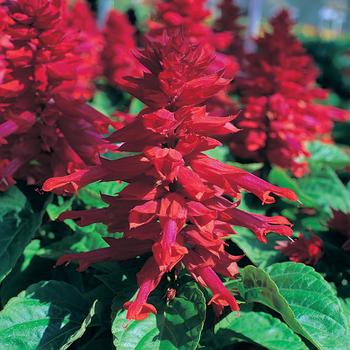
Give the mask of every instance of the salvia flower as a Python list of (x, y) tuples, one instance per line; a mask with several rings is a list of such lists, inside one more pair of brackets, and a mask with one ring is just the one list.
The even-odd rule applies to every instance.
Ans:
[(18, 178), (33, 184), (40, 182), (50, 176), (66, 175), (76, 169), (99, 162), (98, 154), (106, 145), (100, 133), (106, 131), (109, 120), (85, 104), (86, 91), (90, 90), (81, 81), (81, 50), (82, 40), (74, 31), (66, 27), (67, 23), (65, 3), (60, 1), (9, 0), (2, 3), (1, 10), (7, 15), (1, 26), (1, 49), (3, 69), (0, 82), (0, 189), (4, 190)]
[(122, 82), (124, 77), (137, 75), (139, 70), (141, 69), (141, 66), (134, 56), (133, 53), (136, 48), (135, 29), (131, 24), (125, 14), (121, 13), (114, 9), (109, 12), (104, 31), (104, 35), (105, 45), (102, 54), (102, 58), (104, 69), (104, 74), (107, 78), (110, 84), (117, 86)]
[(108, 206), (104, 208), (67, 212), (60, 217), (74, 219), (82, 226), (97, 222), (105, 223), (111, 232), (123, 232), (123, 238), (107, 240), (110, 247), (90, 252), (63, 256), (57, 263), (62, 264), (76, 259), (79, 263), (81, 270), (98, 261), (127, 259), (148, 252), (151, 256), (137, 276), (139, 288), (136, 299), (125, 304), (128, 319), (143, 319), (151, 312), (156, 313), (155, 307), (148, 303), (148, 296), (156, 288), (164, 274), (184, 266), (199, 284), (210, 289), (212, 293), (211, 302), (219, 313), (226, 305), (237, 311), (239, 307), (234, 297), (225, 287), (218, 275), (234, 278), (238, 272), (237, 262), (241, 257), (226, 253), (224, 238), (233, 233), (232, 225), (247, 227), (264, 243), (269, 232), (275, 232), (285, 236), (292, 235), (291, 223), (282, 216), (270, 217), (251, 213), (238, 209), (242, 191), (249, 191), (266, 203), (274, 203), (274, 195), (296, 200), (294, 192), (274, 186), (247, 172), (212, 159), (203, 152), (214, 148), (221, 144), (213, 137), (230, 134), (237, 131), (231, 122), (236, 116), (214, 117), (206, 111), (205, 101), (231, 82), (222, 76), (222, 71), (206, 73), (214, 58), (206, 49), (185, 39), (180, 31), (163, 33), (161, 42), (150, 41), (138, 56), (145, 69), (142, 77), (126, 79), (131, 83), (127, 90), (143, 101), (147, 106), (131, 123), (111, 135), (109, 139), (120, 144), (119, 150), (137, 154), (114, 160), (102, 159), (101, 165), (94, 166), (63, 177), (53, 178), (46, 181), (43, 188), (47, 191), (72, 192), (91, 182), (121, 180), (129, 184), (116, 196), (102, 196)]
[[(149, 36), (152, 38), (160, 37), (165, 29), (170, 30), (181, 29), (186, 37), (194, 44), (200, 44), (208, 50), (216, 51), (215, 57), (208, 69), (211, 73), (223, 69), (223, 76), (230, 78), (237, 73), (239, 66), (236, 59), (233, 55), (229, 56), (223, 53), (232, 41), (232, 33), (229, 31), (220, 31), (215, 32), (206, 22), (211, 15), (211, 11), (205, 7), (206, 0), (164, 0), (157, 3), (155, 16), (153, 20), (149, 21)], [(218, 116), (222, 116), (233, 113), (237, 111), (237, 106), (227, 94), (227, 90), (231, 87), (227, 85), (226, 89), (221, 89), (220, 92), (212, 96), (206, 103), (208, 111)]]
[(241, 10), (239, 6), (232, 0), (222, 0), (219, 5), (220, 15), (215, 22), (214, 26), (214, 30), (219, 33), (221, 32), (230, 33), (231, 37), (230, 41), (228, 46), (222, 49), (225, 54), (232, 55), (239, 59), (243, 56), (244, 52), (243, 43), (243, 35), (244, 27), (239, 21), (241, 14)]
[(310, 265), (316, 265), (317, 263), (323, 255), (323, 242), (318, 236), (314, 235), (309, 239), (305, 237), (300, 233), (299, 237), (293, 241), (288, 241), (286, 240), (282, 241), (278, 241), (275, 249), (279, 250), (291, 260), (291, 261), (304, 263)]
[(206, 0), (162, 0), (157, 3), (155, 18), (148, 23), (152, 36), (161, 35), (164, 29), (173, 29), (181, 27), (185, 33), (189, 35), (189, 40), (196, 43), (200, 42), (204, 45), (211, 45), (216, 48), (226, 48), (230, 42), (231, 34), (227, 32), (215, 33), (212, 30), (205, 22), (211, 14), (210, 10), (205, 7)]
[(75, 98), (81, 98), (88, 99), (92, 98), (95, 88), (95, 80), (103, 74), (101, 56), (104, 45), (104, 38), (97, 26), (95, 18), (89, 6), (85, 0), (77, 0), (68, 12), (66, 10), (67, 31), (72, 31), (72, 35), (76, 41), (76, 45), (74, 47), (75, 53), (80, 57), (79, 64), (77, 66), (75, 86)]
[(349, 114), (332, 106), (319, 105), (315, 100), (324, 100), (327, 96), (327, 92), (316, 87), (316, 79), (318, 71), (311, 59), (306, 53), (301, 44), (292, 33), (292, 22), (287, 11), (283, 10), (270, 20), (272, 33), (265, 33), (261, 38), (257, 39), (257, 52), (247, 55), (242, 68), (242, 76), (238, 79), (237, 84), (243, 97), (242, 101), (245, 106), (245, 110), (236, 125), (244, 131), (234, 136), (230, 145), (234, 155), (241, 158), (267, 162), (291, 169), (295, 176), (301, 176), (308, 171), (307, 163), (298, 161), (298, 158), (307, 158), (309, 154), (306, 148), (306, 142), (324, 137), (328, 138), (334, 120), (345, 120)]

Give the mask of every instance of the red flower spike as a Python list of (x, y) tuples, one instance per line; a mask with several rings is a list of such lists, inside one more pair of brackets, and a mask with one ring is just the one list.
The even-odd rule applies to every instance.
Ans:
[(308, 172), (308, 164), (297, 159), (310, 157), (306, 147), (306, 142), (318, 139), (331, 139), (330, 133), (335, 120), (343, 121), (349, 118), (350, 113), (330, 106), (317, 104), (316, 100), (323, 100), (327, 98), (327, 91), (319, 89), (316, 85), (318, 71), (310, 56), (306, 52), (302, 45), (292, 33), (293, 24), (287, 11), (283, 10), (270, 20), (272, 32), (265, 32), (263, 36), (257, 39), (257, 51), (251, 54), (247, 54), (243, 63), (241, 77), (237, 79), (237, 86), (241, 93), (245, 110), (237, 119), (237, 125), (242, 131), (231, 137), (230, 147), (233, 154), (243, 159), (266, 162), (291, 170), (294, 175), (299, 177)]
[[(121, 143), (119, 150), (136, 150), (140, 154), (113, 160), (102, 159), (101, 164), (64, 177), (47, 180), (43, 188), (47, 190), (76, 191), (90, 181), (124, 180), (129, 184), (116, 196), (102, 196), (108, 207), (72, 212), (61, 215), (61, 219), (68, 218), (76, 220), (78, 225), (86, 225), (95, 222), (101, 222), (107, 225), (110, 232), (123, 232), (123, 242), (130, 242), (130, 247), (124, 249), (126, 255), (129, 251), (136, 253), (139, 246), (145, 245), (144, 251), (138, 251), (140, 255), (149, 251), (151, 241), (151, 257), (138, 275), (139, 290), (135, 301), (126, 303), (127, 319), (143, 319), (151, 312), (155, 313), (156, 309), (146, 301), (165, 273), (181, 268), (183, 262), (187, 269), (202, 286), (210, 288), (213, 294), (212, 302), (217, 311), (228, 305), (234, 310), (239, 309), (235, 299), (223, 285), (216, 273), (234, 279), (238, 272), (237, 261), (241, 258), (226, 253), (224, 238), (233, 233), (232, 225), (244, 226), (253, 231), (261, 241), (266, 242), (266, 236), (270, 231), (289, 236), (292, 232), (289, 221), (282, 217), (268, 217), (244, 212), (238, 209), (242, 189), (252, 192), (265, 203), (272, 203), (274, 199), (270, 193), (296, 200), (296, 195), (291, 190), (278, 188), (244, 171), (210, 158), (201, 152), (217, 147), (219, 143), (212, 137), (238, 131), (230, 124), (233, 116), (218, 118), (206, 111), (205, 100), (212, 97), (222, 87), (222, 71), (207, 73), (211, 68), (213, 55), (204, 48), (185, 39), (180, 30), (166, 32), (160, 40), (148, 44), (139, 59), (146, 67), (143, 77), (125, 79), (133, 84), (132, 88), (148, 105), (130, 124), (112, 134), (109, 139)], [(101, 260), (96, 256), (104, 251), (84, 253), (88, 263)], [(188, 86), (199, 85), (201, 97), (197, 99), (192, 98), (195, 94)], [(102, 260), (111, 258), (108, 253)], [(235, 201), (228, 200), (227, 196), (232, 197)]]
[(314, 235), (309, 239), (305, 238), (301, 232), (299, 236), (295, 241), (278, 241), (275, 249), (280, 251), (289, 258), (292, 262), (301, 262), (312, 266), (317, 264), (317, 263), (323, 255), (323, 242), (318, 236)]
[(104, 38), (105, 46), (102, 53), (102, 58), (104, 69), (104, 74), (108, 79), (110, 84), (118, 86), (119, 84), (124, 82), (124, 77), (129, 76), (140, 75), (142, 66), (137, 63), (137, 61), (132, 52), (136, 49), (135, 29), (131, 24), (125, 14), (113, 9), (108, 14), (104, 31)]
[(214, 28), (218, 33), (222, 32), (226, 32), (230, 33), (229, 44), (224, 47), (220, 48), (220, 51), (224, 52), (225, 54), (232, 55), (241, 60), (244, 54), (243, 41), (243, 34), (244, 26), (239, 23), (238, 22), (241, 15), (241, 10), (239, 6), (232, 0), (222, 0), (219, 6), (220, 10), (220, 17), (215, 21)]
[[(84, 103), (93, 96), (94, 88), (93, 80), (98, 74), (100, 37), (93, 18), (85, 2), (79, 0), (71, 10), (66, 9), (66, 1), (51, 1), (10, 0), (1, 4), (1, 40), (0, 45), (2, 66), (0, 68), (0, 147), (0, 190), (5, 190), (18, 179), (26, 181), (30, 184), (41, 183), (50, 176), (61, 176), (69, 174), (76, 170), (99, 163), (98, 152), (108, 150), (107, 142), (102, 139), (101, 132), (107, 132), (110, 120)], [(75, 136), (79, 128), (79, 138)]]
[[(161, 38), (164, 32), (164, 29), (173, 30), (181, 29), (188, 40), (193, 44), (202, 44), (207, 50), (218, 51), (211, 63), (208, 67), (208, 74), (221, 70), (224, 78), (231, 78), (236, 74), (239, 68), (236, 58), (228, 50), (233, 38), (231, 28), (224, 31), (216, 32), (209, 26), (206, 21), (211, 15), (210, 10), (206, 8), (204, 0), (162, 0), (157, 3), (155, 16), (149, 23), (150, 37), (157, 39)], [(225, 90), (220, 89), (216, 94), (206, 101), (208, 111), (217, 116), (223, 116), (237, 111), (237, 106), (230, 97), (228, 97)], [(201, 86), (194, 85), (192, 91), (194, 95), (193, 97), (197, 99), (196, 92), (204, 89), (204, 85), (201, 82)], [(221, 53), (223, 52), (227, 53), (231, 56)]]
[(74, 47), (74, 51), (79, 57), (79, 65), (75, 71), (76, 87), (73, 97), (76, 98), (82, 98), (88, 100), (92, 98), (95, 90), (95, 79), (102, 74), (102, 68), (101, 56), (104, 44), (103, 35), (97, 27), (96, 20), (93, 15), (86, 0), (77, 0), (71, 8), (70, 11), (66, 11), (66, 18), (68, 30), (72, 31), (76, 41), (76, 45)]

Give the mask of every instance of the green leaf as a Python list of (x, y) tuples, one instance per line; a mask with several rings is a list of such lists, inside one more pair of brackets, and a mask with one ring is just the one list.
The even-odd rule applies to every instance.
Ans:
[[(114, 336), (114, 344), (118, 350), (157, 350), (169, 350), (173, 349), (182, 350), (191, 350), (197, 349), (205, 318), (205, 299), (202, 293), (194, 282), (190, 282), (180, 287), (176, 297), (165, 305), (164, 310), (162, 310), (162, 306), (158, 307), (158, 315), (151, 315), (143, 321), (131, 321), (127, 322), (125, 311), (118, 313), (115, 318), (112, 325), (112, 332)], [(165, 304), (165, 300), (160, 301)]]
[(94, 94), (93, 101), (89, 104), (93, 107), (100, 112), (106, 115), (111, 115), (114, 111), (114, 107), (107, 93), (103, 91), (96, 91), (95, 96)]
[(343, 151), (339, 146), (331, 144), (326, 144), (318, 141), (314, 141), (309, 143), (307, 147), (311, 155), (310, 159), (308, 160), (310, 164), (318, 164), (327, 165), (334, 169), (342, 169), (350, 165), (350, 156)]
[(320, 209), (330, 215), (332, 214), (332, 209), (341, 211), (345, 213), (350, 212), (350, 197), (347, 189), (340, 180), (335, 172), (329, 167), (314, 166), (311, 173), (298, 181), (300, 187), (307, 196), (312, 197)]
[(127, 184), (123, 182), (112, 181), (110, 182), (98, 182), (90, 184), (81, 189), (78, 194), (78, 199), (82, 201), (86, 205), (90, 207), (96, 208), (107, 207), (106, 203), (101, 199), (101, 194), (114, 195), (122, 190)]
[(254, 343), (265, 347), (270, 350), (306, 350), (308, 349), (298, 336), (285, 324), (278, 319), (264, 312), (247, 312), (241, 311), (239, 318), (235, 313), (231, 313), (215, 325), (215, 335), (218, 340), (218, 344), (221, 348), (230, 345), (238, 339), (241, 339), (245, 341), (249, 340)]
[(89, 320), (89, 305), (83, 298), (82, 294), (71, 285), (64, 282), (54, 281), (45, 281), (33, 285), (9, 301), (0, 313), (0, 330), (1, 348), (8, 350), (44, 350), (59, 349), (81, 331), (85, 318), (85, 325)]
[(74, 198), (74, 197), (67, 199), (63, 197), (59, 196), (57, 197), (57, 204), (53, 203), (50, 203), (47, 207), (47, 213), (49, 217), (52, 221), (56, 220), (59, 216), (61, 214), (66, 211), (71, 209)]
[[(313, 208), (318, 205), (315, 202), (312, 197), (308, 196), (300, 187), (297, 181), (291, 178), (285, 170), (281, 168), (277, 167), (273, 167), (268, 176), (268, 180), (272, 183), (281, 187), (285, 187), (290, 189), (294, 191), (298, 195), (298, 199), (302, 202), (303, 206)], [(290, 203), (296, 205), (300, 204), (296, 202), (287, 201)]]
[(18, 259), (16, 264), (11, 271), (2, 282), (0, 291), (1, 299), (1, 304), (4, 305), (7, 301), (32, 284), (48, 278), (47, 277), (52, 269), (52, 261), (39, 258), (37, 255), (40, 250), (40, 240), (35, 239), (30, 242), (24, 250), (20, 258)]
[(347, 320), (347, 322), (349, 330), (350, 330), (350, 298), (346, 298), (344, 299), (340, 299), (341, 304), (342, 308), (342, 309)]
[(34, 212), (25, 197), (20, 190), (13, 186), (8, 191), (0, 194), (0, 277), (1, 282), (11, 270), (21, 255), (23, 251), (35, 234), (41, 223), (44, 212), (44, 210), (38, 213)]
[(215, 148), (204, 152), (204, 153), (210, 157), (218, 160), (222, 162), (226, 162), (231, 156), (228, 148), (224, 146), (220, 146)]
[(230, 236), (231, 240), (238, 245), (238, 246), (246, 255), (250, 259), (252, 263), (260, 267), (264, 267), (272, 264), (279, 261), (284, 260), (284, 258), (280, 251), (274, 249), (274, 246), (276, 246), (276, 241), (285, 239), (285, 238), (273, 233), (269, 234), (268, 239), (268, 243), (263, 243), (257, 240), (255, 235), (249, 230), (243, 227), (235, 227), (235, 231), (239, 234)]
[(144, 107), (144, 104), (139, 100), (135, 98), (134, 97), (131, 101), (129, 108), (129, 113), (133, 115), (135, 115), (139, 114)]
[(329, 284), (312, 268), (303, 264), (288, 262), (275, 264), (266, 269), (267, 272), (252, 266), (247, 266), (242, 272), (243, 287), (240, 288), (241, 295), (248, 301), (261, 303), (280, 313), (283, 319), (293, 330), (306, 338), (316, 346), (319, 350), (347, 350), (350, 343), (350, 336), (345, 318), (338, 300)]

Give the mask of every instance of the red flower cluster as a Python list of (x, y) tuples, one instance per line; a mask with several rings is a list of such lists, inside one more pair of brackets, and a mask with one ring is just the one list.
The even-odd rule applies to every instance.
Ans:
[(316, 265), (319, 260), (323, 255), (323, 242), (318, 236), (314, 235), (309, 239), (305, 238), (301, 232), (299, 236), (295, 241), (278, 241), (275, 249), (279, 250), (291, 260), (291, 261), (304, 263), (310, 265)]
[(189, 36), (189, 40), (196, 43), (200, 42), (206, 45), (210, 45), (216, 49), (224, 49), (229, 45), (231, 38), (231, 33), (228, 32), (214, 33), (211, 28), (203, 22), (212, 14), (205, 6), (206, 0), (164, 0), (158, 2), (156, 6), (157, 11), (155, 20), (149, 21), (149, 26), (152, 36), (161, 35), (164, 29), (173, 29), (182, 27), (184, 32)]
[(94, 80), (103, 74), (101, 56), (104, 45), (104, 39), (102, 34), (97, 27), (95, 18), (91, 10), (85, 0), (77, 0), (69, 11), (66, 12), (67, 30), (72, 32), (70, 34), (76, 42), (74, 48), (76, 54), (80, 59), (79, 64), (76, 68), (76, 78), (73, 98), (81, 98), (88, 99), (92, 98), (95, 88)]
[(243, 57), (244, 53), (242, 33), (245, 27), (239, 23), (239, 21), (241, 14), (241, 10), (239, 6), (235, 4), (235, 0), (223, 0), (219, 6), (220, 10), (220, 17), (216, 21), (214, 25), (214, 30), (219, 33), (221, 32), (230, 33), (231, 39), (229, 45), (222, 50), (225, 54), (232, 55), (239, 59), (239, 60)]
[(97, 222), (105, 223), (111, 232), (123, 232), (123, 239), (106, 238), (109, 247), (86, 253), (66, 255), (59, 259), (58, 265), (77, 259), (82, 271), (92, 263), (108, 260), (124, 260), (146, 253), (152, 254), (137, 276), (139, 288), (136, 299), (125, 304), (128, 319), (143, 319), (151, 312), (156, 313), (155, 307), (147, 302), (148, 296), (158, 285), (163, 275), (177, 267), (185, 266), (187, 270), (201, 286), (210, 288), (212, 295), (211, 302), (219, 313), (225, 305), (234, 310), (239, 310), (236, 300), (225, 287), (217, 274), (233, 278), (238, 274), (237, 261), (241, 258), (226, 253), (224, 238), (233, 233), (232, 225), (243, 226), (254, 232), (258, 239), (264, 242), (269, 231), (290, 237), (292, 231), (290, 222), (282, 216), (270, 217), (249, 213), (238, 209), (242, 189), (251, 192), (267, 204), (276, 201), (271, 194), (296, 200), (296, 195), (290, 190), (276, 187), (243, 170), (224, 164), (206, 155), (204, 151), (214, 148), (220, 144), (213, 136), (227, 135), (237, 131), (231, 122), (236, 116), (214, 117), (206, 111), (205, 101), (229, 84), (230, 80), (222, 77), (222, 71), (209, 73), (214, 56), (208, 49), (184, 39), (179, 31), (163, 33), (161, 41), (146, 42), (145, 50), (138, 56), (145, 69), (142, 77), (128, 78), (128, 90), (148, 106), (132, 122), (110, 136), (110, 141), (121, 143), (119, 150), (138, 154), (115, 160), (102, 159), (102, 164), (79, 171), (67, 176), (46, 180), (43, 189), (49, 191), (74, 192), (84, 185), (96, 181), (122, 180), (130, 183), (116, 196), (102, 196), (109, 206), (105, 208), (67, 212), (61, 218), (78, 219), (78, 224), (82, 226)]
[(347, 113), (334, 107), (316, 104), (315, 99), (326, 99), (327, 92), (316, 87), (315, 83), (318, 72), (310, 57), (306, 53), (301, 44), (291, 32), (293, 24), (287, 11), (283, 10), (275, 17), (271, 19), (272, 33), (265, 33), (263, 37), (257, 39), (257, 52), (246, 56), (242, 77), (237, 83), (243, 96), (242, 101), (246, 107), (243, 115), (237, 123), (238, 127), (244, 130), (233, 137), (230, 147), (234, 155), (257, 161), (266, 161), (284, 168), (290, 168), (295, 176), (301, 176), (309, 170), (306, 162), (298, 162), (296, 158), (309, 156), (305, 146), (306, 141), (314, 140), (320, 135), (329, 134), (333, 124), (333, 120), (343, 120), (347, 118)]
[(102, 58), (105, 70), (104, 74), (112, 85), (119, 85), (125, 76), (133, 76), (137, 75), (141, 68), (137, 60), (133, 55), (133, 51), (136, 49), (135, 32), (135, 28), (130, 23), (124, 13), (121, 13), (116, 10), (111, 10), (108, 16), (104, 32), (105, 46), (102, 54)]
[[(239, 68), (237, 61), (234, 57), (219, 52), (225, 51), (232, 42), (232, 33), (229, 31), (216, 32), (204, 22), (212, 14), (205, 6), (205, 0), (165, 0), (157, 3), (157, 11), (155, 21), (149, 21), (149, 37), (156, 38), (162, 35), (164, 29), (173, 30), (180, 27), (184, 34), (192, 43), (206, 46), (208, 50), (216, 50), (217, 52), (209, 70), (215, 72), (222, 68), (225, 77), (231, 78), (235, 75)], [(223, 89), (217, 94), (213, 95), (207, 103), (207, 109), (213, 114), (220, 116), (237, 111), (237, 107), (231, 98), (227, 96), (228, 85), (227, 89)]]
[[(106, 143), (100, 136), (100, 132), (106, 130), (109, 120), (86, 105), (81, 103), (85, 100), (73, 100), (72, 97), (90, 97), (90, 81), (94, 73), (87, 72), (83, 53), (87, 50), (84, 46), (82, 36), (88, 37), (82, 32), (78, 35), (67, 27), (65, 3), (56, 1), (9, 0), (2, 3), (1, 36), (0, 123), (0, 190), (4, 190), (18, 179), (23, 179), (31, 183), (37, 183), (50, 176), (64, 175), (76, 169), (99, 162), (98, 153)], [(80, 138), (75, 137), (78, 129)], [(90, 61), (92, 71), (94, 64)]]

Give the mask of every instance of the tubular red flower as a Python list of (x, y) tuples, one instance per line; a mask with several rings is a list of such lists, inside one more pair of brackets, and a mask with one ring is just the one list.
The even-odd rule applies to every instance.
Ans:
[[(47, 180), (43, 188), (47, 190), (75, 191), (90, 181), (101, 181), (122, 180), (129, 183), (117, 196), (102, 196), (108, 207), (66, 213), (60, 217), (75, 219), (80, 226), (95, 222), (101, 222), (107, 225), (110, 232), (123, 232), (123, 239), (133, 245), (135, 239), (146, 244), (149, 250), (148, 241), (152, 241), (152, 255), (138, 276), (139, 291), (135, 301), (124, 304), (128, 310), (127, 317), (131, 319), (142, 319), (155, 310), (154, 306), (147, 303), (148, 296), (158, 284), (162, 275), (185, 264), (187, 269), (202, 286), (210, 288), (213, 293), (212, 301), (218, 310), (229, 304), (233, 310), (239, 310), (235, 299), (223, 285), (216, 273), (235, 279), (238, 272), (237, 261), (241, 258), (226, 253), (223, 238), (234, 233), (230, 225), (244, 226), (253, 231), (261, 241), (266, 241), (266, 234), (271, 231), (284, 235), (292, 235), (289, 221), (281, 217), (266, 217), (237, 210), (242, 189), (252, 192), (265, 203), (272, 203), (274, 199), (270, 193), (296, 200), (296, 195), (291, 190), (278, 188), (246, 172), (210, 158), (201, 152), (217, 147), (219, 143), (212, 137), (238, 131), (230, 123), (234, 116), (218, 118), (208, 112), (203, 102), (217, 93), (228, 80), (223, 78), (221, 70), (206, 74), (214, 57), (198, 44), (194, 45), (184, 38), (181, 31), (170, 31), (163, 34), (161, 41), (149, 43), (139, 59), (147, 69), (142, 77), (125, 80), (134, 83), (132, 90), (149, 105), (128, 125), (112, 134), (109, 139), (121, 144), (119, 150), (136, 150), (140, 154), (115, 160), (102, 160), (101, 164), (64, 177)], [(188, 87), (196, 85), (205, 87), (198, 94)]]
[(234, 225), (247, 227), (256, 234), (257, 238), (264, 243), (267, 243), (266, 234), (270, 232), (274, 232), (286, 236), (291, 236), (293, 232), (291, 228), (292, 224), (285, 218), (281, 216), (269, 217), (263, 216), (265, 215), (247, 213), (247, 212), (234, 208), (231, 208), (221, 213), (221, 217), (226, 217), (227, 214), (230, 218), (229, 221)]
[(198, 254), (194, 253), (191, 253), (184, 258), (185, 266), (192, 275), (201, 285), (209, 288), (213, 295), (209, 303), (215, 304), (217, 313), (220, 314), (225, 306), (230, 306), (232, 311), (239, 311), (239, 307), (236, 300), (223, 284), (220, 279), (212, 268), (202, 261)]
[(149, 258), (141, 270), (137, 275), (137, 279), (139, 287), (139, 290), (136, 297), (134, 301), (125, 302), (124, 307), (128, 310), (127, 315), (127, 319), (142, 320), (149, 316), (150, 311), (156, 315), (157, 311), (155, 307), (147, 302), (148, 297), (151, 292), (156, 288), (159, 283), (164, 272), (160, 270), (158, 266), (155, 262), (153, 258)]

